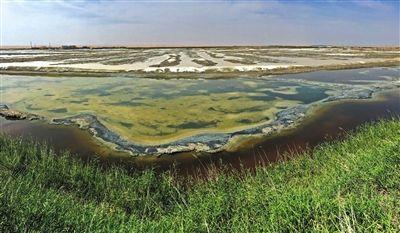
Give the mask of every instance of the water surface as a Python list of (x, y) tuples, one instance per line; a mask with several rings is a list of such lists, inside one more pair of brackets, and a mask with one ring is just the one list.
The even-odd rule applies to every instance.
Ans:
[[(341, 88), (367, 88), (376, 84), (389, 83), (399, 79), (399, 68), (369, 68), (350, 70), (312, 72), (312, 73), (260, 78), (239, 78), (208, 80), (202, 79), (192, 80), (168, 80), (125, 77), (48, 77), (26, 76), (2, 76), (2, 85), (0, 89), (3, 102), (16, 109), (33, 113), (46, 117), (49, 121), (55, 118), (63, 118), (84, 113), (94, 115), (109, 129), (128, 141), (146, 145), (156, 145), (173, 142), (187, 137), (204, 133), (230, 133), (268, 123), (274, 121), (279, 111), (302, 104), (311, 104), (342, 93)], [(331, 84), (340, 84), (340, 87)]]
[[(13, 107), (49, 117), (63, 117), (83, 112), (87, 112), (98, 115), (107, 126), (125, 136), (137, 140), (148, 140), (169, 139), (206, 130), (230, 130), (273, 120), (277, 111), (299, 104), (309, 104), (325, 99), (337, 91), (335, 87), (322, 83), (352, 85), (356, 88), (399, 79), (399, 68), (374, 68), (339, 71), (316, 72), (307, 74), (278, 76), (274, 79), (249, 79), (243, 78), (219, 80), (163, 80), (124, 78), (61, 78), (14, 76), (6, 76), (1, 80), (6, 84), (1, 87), (4, 101)], [(139, 169), (150, 166), (160, 170), (168, 169), (174, 163), (182, 174), (197, 174), (207, 171), (206, 167), (212, 164), (218, 166), (225, 164), (237, 168), (251, 168), (258, 164), (276, 161), (284, 153), (291, 150), (300, 151), (305, 148), (312, 147), (323, 141), (339, 137), (363, 123), (400, 115), (400, 94), (398, 88), (374, 96), (373, 100), (358, 100), (340, 101), (322, 105), (316, 112), (301, 123), (299, 127), (273, 136), (250, 140), (241, 144), (231, 151), (213, 154), (201, 153), (183, 153), (158, 157), (152, 156), (133, 158), (127, 154), (115, 151), (96, 140), (87, 132), (74, 127), (50, 125), (43, 122), (36, 122), (0, 120), (1, 131), (11, 135), (35, 138), (50, 144), (58, 150), (69, 150), (74, 154), (82, 158), (92, 158), (96, 155), (107, 163), (121, 162), (128, 167)]]

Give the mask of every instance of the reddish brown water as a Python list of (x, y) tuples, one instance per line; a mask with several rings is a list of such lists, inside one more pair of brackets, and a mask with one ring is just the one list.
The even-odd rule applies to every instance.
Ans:
[[(183, 154), (175, 156), (172, 161), (179, 164), (178, 168), (181, 168), (181, 172), (191, 174), (201, 174), (209, 170), (205, 169), (211, 165), (218, 167), (227, 165), (237, 169), (245, 169), (272, 162), (282, 158), (288, 152), (299, 152), (310, 149), (323, 142), (341, 138), (364, 123), (376, 121), (380, 119), (387, 119), (400, 116), (400, 93), (398, 90), (383, 94), (374, 100), (365, 100), (347, 101), (339, 103), (334, 103), (321, 107), (316, 114), (302, 122), (300, 126), (294, 129), (288, 130), (278, 135), (262, 139), (257, 142), (253, 142), (246, 145), (240, 150), (232, 152), (225, 152), (209, 155), (203, 155)], [(170, 156), (168, 158), (153, 162), (153, 164), (159, 166), (162, 170), (169, 166), (172, 162)]]
[(285, 131), (278, 135), (248, 142), (238, 150), (231, 152), (224, 152), (213, 154), (203, 154), (185, 153), (161, 156), (160, 158), (152, 157), (142, 157), (138, 159), (111, 150), (101, 145), (94, 140), (89, 133), (74, 127), (60, 126), (24, 121), (9, 121), (2, 119), (0, 122), (1, 132), (14, 136), (21, 136), (25, 138), (34, 138), (39, 141), (52, 145), (57, 151), (68, 150), (78, 157), (86, 159), (96, 157), (107, 163), (121, 163), (125, 166), (136, 170), (151, 167), (158, 171), (168, 170), (173, 164), (181, 175), (198, 175), (205, 174), (210, 166), (218, 167), (226, 165), (235, 169), (244, 169), (253, 168), (258, 165), (276, 161), (288, 152), (300, 152), (313, 147), (321, 143), (342, 137), (363, 123), (400, 116), (400, 94), (398, 89), (381, 95), (373, 100), (361, 100), (333, 103), (323, 106), (312, 116), (302, 122), (300, 126), (290, 130)]

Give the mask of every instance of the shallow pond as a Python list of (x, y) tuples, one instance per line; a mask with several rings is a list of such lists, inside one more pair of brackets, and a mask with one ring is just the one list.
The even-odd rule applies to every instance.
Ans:
[(326, 89), (318, 86), (299, 83), (276, 81), (265, 79), (247, 79), (243, 78), (218, 80), (159, 80), (132, 78), (80, 78), (9, 76), (4, 76), (2, 88), (3, 102), (14, 108), (51, 118), (62, 118), (83, 113), (89, 113), (97, 116), (103, 124), (126, 139), (147, 144), (166, 142), (208, 131), (217, 132), (226, 132), (233, 131), (272, 120), (278, 111), (295, 105), (299, 103), (308, 103), (320, 100), (327, 97)]
[(106, 164), (118, 164), (134, 170), (150, 167), (159, 171), (170, 169), (173, 165), (181, 175), (206, 175), (210, 167), (227, 166), (237, 169), (253, 168), (258, 165), (273, 162), (280, 158), (287, 152), (292, 151), (299, 152), (313, 147), (322, 142), (345, 136), (352, 130), (363, 123), (375, 121), (381, 119), (389, 119), (393, 117), (400, 117), (400, 92), (395, 90), (378, 94), (371, 100), (354, 100), (331, 103), (321, 107), (298, 127), (284, 131), (280, 134), (256, 139), (244, 143), (235, 150), (211, 154), (207, 153), (183, 153), (158, 157), (154, 156), (133, 157), (127, 154), (116, 152), (98, 143), (88, 132), (72, 127), (45, 124), (39, 122), (17, 121), (10, 121), (0, 118), (0, 128), (2, 133), (14, 136), (20, 136), (24, 138), (34, 138), (39, 141), (49, 144), (58, 151), (70, 150), (73, 155), (85, 160), (94, 158), (102, 160)]
[(399, 78), (399, 68), (369, 68), (361, 69), (334, 71), (324, 71), (302, 74), (258, 78), (204, 79), (182, 79), (170, 80), (124, 77), (49, 77), (27, 76), (2, 76), (1, 94), (2, 102), (16, 109), (40, 115), (49, 119), (69, 117), (84, 113), (96, 116), (101, 123), (110, 130), (120, 136), (125, 140), (145, 145), (157, 145), (176, 141), (196, 135), (208, 133), (232, 133), (266, 124), (275, 120), (280, 111), (302, 105), (307, 105), (324, 101), (331, 97), (343, 95), (343, 90), (372, 87), (379, 84), (388, 83), (393, 86)]

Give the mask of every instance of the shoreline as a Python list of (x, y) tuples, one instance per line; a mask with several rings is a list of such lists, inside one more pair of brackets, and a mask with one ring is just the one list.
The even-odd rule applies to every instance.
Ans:
[(334, 95), (318, 101), (308, 104), (301, 104), (278, 112), (275, 119), (272, 122), (261, 124), (257, 126), (250, 126), (246, 129), (225, 133), (217, 133), (213, 132), (196, 134), (163, 144), (155, 145), (145, 145), (124, 139), (119, 135), (106, 127), (98, 120), (96, 116), (88, 114), (80, 114), (70, 117), (50, 119), (33, 114), (20, 112), (14, 109), (10, 109), (5, 105), (0, 105), (0, 116), (11, 118), (7, 113), (14, 112), (14, 119), (38, 120), (49, 124), (62, 125), (73, 125), (89, 132), (95, 138), (103, 144), (110, 147), (115, 150), (120, 151), (127, 152), (134, 156), (140, 156), (153, 155), (158, 156), (186, 152), (201, 152), (214, 153), (230, 149), (234, 143), (244, 138), (253, 137), (264, 137), (281, 131), (281, 130), (295, 127), (301, 123), (303, 119), (312, 114), (312, 109), (327, 103), (344, 100), (349, 100), (368, 99), (373, 98), (373, 94), (381, 91), (399, 88), (400, 85), (394, 81), (383, 84), (372, 86), (354, 88), (354, 86), (343, 84), (320, 84), (337, 87), (339, 91)]

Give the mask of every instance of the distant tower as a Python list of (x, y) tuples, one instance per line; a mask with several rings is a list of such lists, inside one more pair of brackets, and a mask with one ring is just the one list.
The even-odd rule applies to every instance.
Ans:
[(30, 41), (30, 47), (32, 50), (32, 41)]

